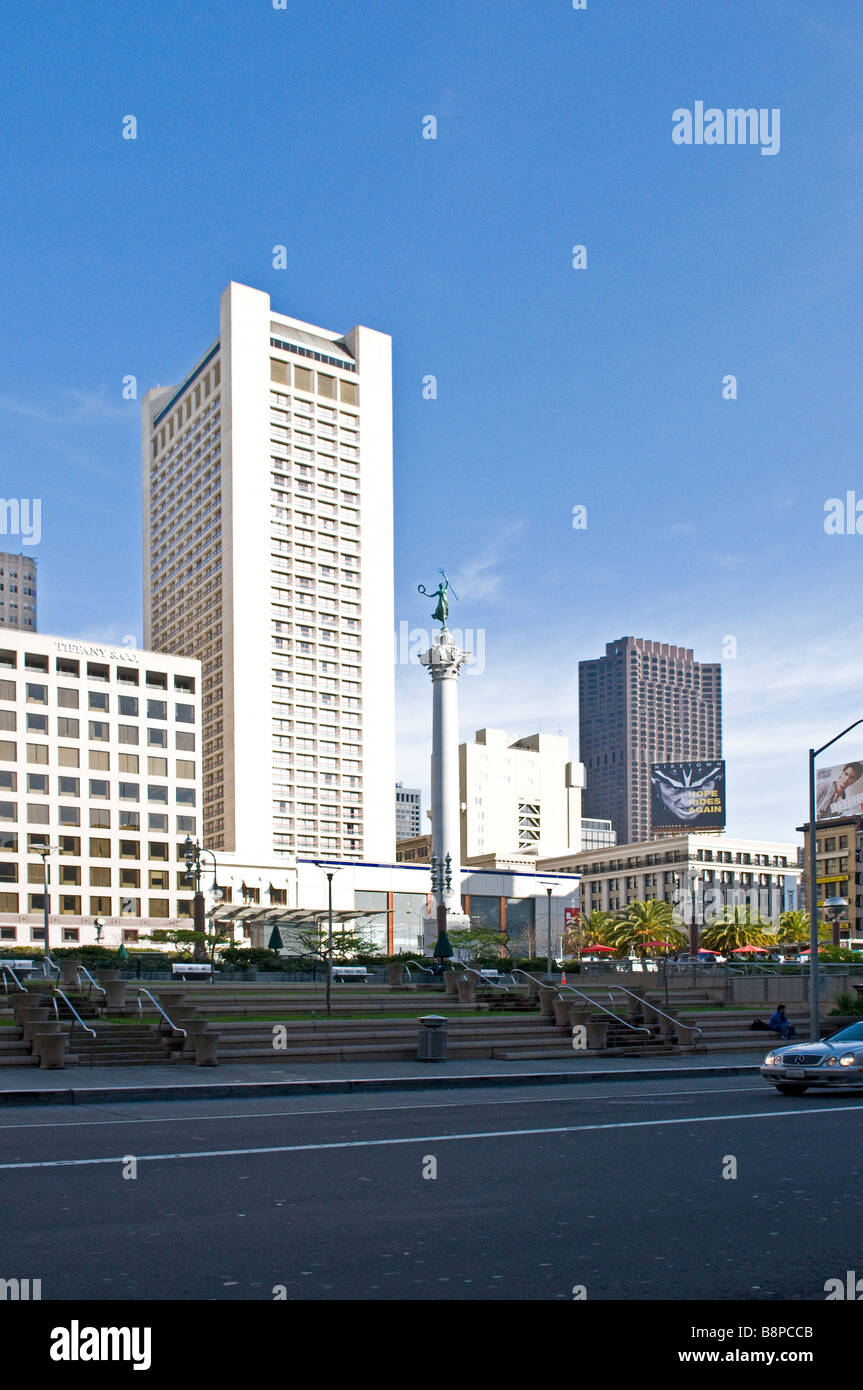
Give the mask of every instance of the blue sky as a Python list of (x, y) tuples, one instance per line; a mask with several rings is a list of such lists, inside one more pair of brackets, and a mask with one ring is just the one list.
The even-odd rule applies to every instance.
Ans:
[[(863, 537), (824, 534), (824, 501), (862, 487), (860, 308), (863, 17), (856, 0), (590, 0), (582, 13), (567, 0), (375, 0), (371, 3), (243, 0), (115, 6), (63, 1), (6, 16), (9, 52), (0, 129), (6, 207), (0, 233), (7, 315), (0, 401), (3, 496), (41, 496), (40, 629), (117, 640), (141, 632), (139, 412), (120, 395), (123, 376), (135, 373), (141, 389), (178, 379), (217, 332), (219, 295), (230, 278), (269, 290), (276, 310), (344, 331), (360, 321), (394, 336), (396, 464), (396, 623), (430, 627), (428, 603), (415, 592), (445, 566), (460, 595), (451, 622), (485, 632), (485, 670), (461, 681), (463, 735), (481, 726), (569, 733), (577, 747), (577, 662), (625, 633), (691, 646), (702, 660), (720, 660), (725, 636), (736, 638), (737, 656), (723, 664), (730, 831), (789, 838), (806, 811), (806, 751), (863, 713), (859, 576)], [(771, 158), (752, 147), (674, 145), (671, 112), (700, 100), (707, 106), (781, 109), (781, 150)], [(397, 667), (399, 777), (426, 786), (431, 704), (421, 668)], [(588, 246), (587, 270), (571, 268), (572, 245)], [(724, 374), (738, 376), (738, 400), (722, 400)], [(272, 269), (274, 244), (289, 246), (288, 269)], [(138, 140), (120, 138), (124, 115), (137, 116)], [(588, 507), (587, 530), (571, 528), (573, 505)], [(438, 377), (438, 399), (423, 400), (423, 375)], [(438, 139), (422, 140), (423, 116), (436, 115)], [(863, 752), (853, 736), (837, 748), (840, 758)]]

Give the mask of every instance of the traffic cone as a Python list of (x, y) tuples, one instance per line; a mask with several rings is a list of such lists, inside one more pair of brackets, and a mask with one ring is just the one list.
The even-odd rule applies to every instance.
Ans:
[(564, 986), (567, 984), (565, 972), (564, 970), (562, 974), (561, 985)]

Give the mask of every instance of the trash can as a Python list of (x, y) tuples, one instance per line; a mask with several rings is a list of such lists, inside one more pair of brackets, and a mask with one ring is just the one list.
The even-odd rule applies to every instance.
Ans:
[(421, 1061), (444, 1061), (446, 1057), (447, 1029), (447, 1019), (441, 1016), (429, 1015), (418, 1018), (419, 1027), (417, 1042), (417, 1059)]

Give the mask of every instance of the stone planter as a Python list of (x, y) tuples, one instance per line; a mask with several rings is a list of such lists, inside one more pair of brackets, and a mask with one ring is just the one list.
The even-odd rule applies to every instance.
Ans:
[(586, 1026), (592, 1016), (589, 1009), (582, 1004), (575, 1004), (569, 1003), (569, 1016), (568, 1020), (571, 1026)]
[(607, 1038), (609, 1026), (608, 1022), (604, 1020), (594, 1020), (587, 1023), (587, 1034), (588, 1048), (592, 1050), (603, 1049), (607, 1046)]
[(386, 962), (387, 979), (389, 987), (393, 989), (401, 987), (404, 975), (404, 962)]
[(220, 1035), (216, 1032), (202, 1031), (193, 1033), (192, 1040), (195, 1051), (195, 1066), (217, 1066), (217, 1051)]
[(98, 971), (97, 978), (100, 984), (105, 985), (120, 979), (121, 973), (119, 969), (103, 969)]
[(445, 994), (455, 996), (458, 994), (457, 983), (460, 978), (463, 978), (457, 970), (447, 970), (444, 974), (444, 978)]
[(554, 1003), (557, 998), (555, 987), (543, 984), (539, 989), (539, 1003), (540, 1013), (545, 1017), (550, 1019), (554, 1017)]
[(475, 1004), (476, 1000), (476, 989), (477, 981), (474, 977), (463, 975), (456, 978), (456, 988), (459, 1003), (466, 1004)]
[(120, 979), (106, 980), (103, 974), (102, 980), (105, 990), (104, 1005), (107, 1010), (122, 1010), (125, 1006), (128, 987), (128, 982)]
[(566, 998), (559, 998), (555, 997), (553, 1000), (553, 1008), (555, 1021), (556, 1025), (563, 1027), (570, 1027), (571, 1023), (572, 1003)]
[(57, 1037), (66, 1034), (63, 1026), (59, 1020), (46, 1020), (38, 1023), (34, 1028), (31, 1035), (32, 1052), (35, 1057), (41, 1055), (42, 1041), (48, 1037)]
[(19, 1017), (19, 1023), (21, 1027), (22, 1037), (25, 1041), (32, 1041), (34, 1029), (38, 1029), (42, 1024), (53, 1020), (53, 1014), (49, 1015), (47, 1010), (35, 1010)]
[(79, 957), (63, 958), (59, 963), (61, 972), (60, 981), (61, 988), (73, 986), (77, 983), (77, 975), (83, 963), (82, 958)]
[(48, 996), (27, 993), (25, 994), (17, 994), (10, 996), (10, 1001), (14, 1014), (18, 1019), (39, 1009), (48, 1006)]
[(41, 1069), (63, 1069), (65, 1065), (65, 1052), (67, 1040), (66, 1035), (59, 1034), (44, 1034), (40, 1037), (39, 1052)]

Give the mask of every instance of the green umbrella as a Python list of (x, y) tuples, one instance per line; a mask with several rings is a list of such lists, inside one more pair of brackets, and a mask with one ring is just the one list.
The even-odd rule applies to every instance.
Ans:
[(274, 924), (268, 944), (268, 949), (277, 951), (283, 949), (283, 943), (280, 930), (278, 926)]
[(117, 952), (117, 958), (121, 960), (128, 960), (129, 958), (125, 945), (121, 944)]
[(442, 928), (439, 932), (433, 953), (433, 958), (440, 959), (451, 958), (455, 953), (446, 933), (446, 930)]

